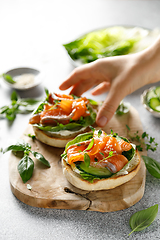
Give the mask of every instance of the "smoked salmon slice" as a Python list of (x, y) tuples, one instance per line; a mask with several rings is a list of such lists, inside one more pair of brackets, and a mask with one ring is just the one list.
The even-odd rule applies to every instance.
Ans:
[(115, 173), (119, 171), (127, 164), (128, 160), (122, 153), (124, 151), (129, 151), (132, 147), (132, 145), (122, 139), (119, 142), (115, 137), (107, 135), (106, 134), (103, 130), (100, 136), (97, 131), (95, 131), (93, 136), (94, 140), (93, 146), (88, 150), (87, 149), (92, 139), (88, 140), (88, 141), (73, 145), (69, 146), (67, 149), (67, 155), (68, 163), (72, 165), (73, 162), (84, 161), (84, 154), (86, 153), (89, 155), (90, 159), (90, 165), (95, 167), (102, 168), (107, 168), (113, 173)]

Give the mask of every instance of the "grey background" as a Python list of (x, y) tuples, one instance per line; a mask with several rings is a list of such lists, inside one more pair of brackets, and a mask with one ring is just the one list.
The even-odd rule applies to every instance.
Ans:
[[(58, 86), (68, 75), (74, 68), (69, 61), (66, 53), (62, 45), (91, 30), (111, 25), (133, 25), (142, 26), (148, 28), (160, 28), (160, 1), (129, 1), (83, 0), (79, 1), (70, 0), (66, 1), (62, 0), (57, 1), (53, 0), (0, 0), (0, 72), (2, 73), (14, 67), (24, 66), (35, 67), (41, 69), (45, 74), (45, 80), (40, 87), (24, 92), (19, 92), (20, 96), (25, 97), (40, 97), (44, 95), (44, 86), (50, 89), (50, 91), (58, 92)], [(8, 161), (9, 153), (0, 156), (0, 239), (4, 240), (47, 239), (67, 239), (72, 240), (79, 239), (160, 239), (160, 215), (158, 214), (156, 219), (151, 226), (141, 232), (134, 233), (128, 237), (130, 231), (129, 222), (130, 216), (135, 212), (149, 207), (155, 204), (159, 204), (160, 194), (159, 180), (154, 178), (147, 172), (145, 192), (143, 198), (136, 204), (128, 209), (122, 211), (107, 213), (67, 210), (45, 209), (36, 208), (28, 206), (17, 200), (11, 192), (9, 184), (8, 167)], [(126, 97), (127, 100), (138, 110), (144, 129), (150, 136), (155, 137), (157, 142), (160, 143), (160, 119), (153, 118), (142, 106), (140, 100), (140, 95), (147, 86)], [(18, 139), (28, 124), (29, 115), (21, 116), (19, 114), (13, 124), (10, 126), (6, 120), (0, 120), (0, 147), (8, 146), (14, 139)], [(9, 97), (11, 93), (11, 89), (0, 79), (0, 107), (10, 102)], [(149, 152), (148, 155), (159, 161), (160, 148), (154, 153)], [(105, 94), (94, 99), (105, 100)], [(91, 97), (90, 92), (87, 92), (86, 96)]]

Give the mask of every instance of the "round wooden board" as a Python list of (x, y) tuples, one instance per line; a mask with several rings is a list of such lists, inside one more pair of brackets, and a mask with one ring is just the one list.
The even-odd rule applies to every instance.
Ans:
[[(34, 141), (26, 135), (33, 134), (32, 126), (29, 125), (22, 135), (22, 139), (26, 142), (30, 143), (32, 147), (32, 150), (39, 152), (44, 155), (46, 159), (50, 162), (51, 168), (44, 167), (42, 163), (35, 159), (33, 159), (35, 164), (33, 175), (31, 179), (26, 183), (24, 184), (17, 170), (17, 166), (20, 159), (11, 153), (9, 161), (9, 173), (11, 189), (14, 195), (21, 201), (31, 206), (45, 208), (68, 209), (86, 210), (95, 211), (108, 212), (121, 210), (130, 207), (139, 201), (142, 197), (144, 193), (146, 170), (143, 160), (141, 160), (141, 166), (139, 171), (135, 177), (128, 182), (114, 189), (97, 191), (84, 191), (74, 187), (67, 181), (63, 175), (60, 156), (64, 149), (60, 149), (45, 145), (37, 140)], [(128, 114), (120, 116), (114, 116), (110, 122), (104, 129), (108, 134), (112, 128), (112, 130), (122, 136), (127, 137), (128, 135), (128, 131), (126, 125), (127, 124), (130, 128), (129, 134), (133, 135), (138, 130), (140, 135), (143, 132), (142, 125), (137, 112), (132, 106)], [(30, 191), (27, 187), (28, 183), (32, 188)], [(144, 151), (143, 154), (147, 154)]]

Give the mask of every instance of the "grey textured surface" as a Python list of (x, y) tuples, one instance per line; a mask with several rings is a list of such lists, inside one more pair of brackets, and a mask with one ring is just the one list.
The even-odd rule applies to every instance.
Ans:
[[(160, 27), (160, 1), (121, 1), (91, 0), (81, 0), (76, 1), (72, 0), (61, 0), (57, 1), (53, 0), (6, 0), (0, 0), (0, 27), (1, 31), (0, 52), (0, 66), (2, 72), (14, 67), (23, 66), (37, 67), (45, 71), (45, 80), (42, 85), (34, 89), (19, 94), (24, 97), (42, 96), (44, 92), (44, 86), (56, 92), (59, 85), (73, 69), (62, 46), (62, 44), (72, 40), (78, 36), (93, 29), (110, 25), (119, 24), (137, 25), (149, 28)], [(158, 203), (159, 205), (160, 193), (159, 180), (154, 178), (147, 172), (145, 192), (144, 196), (138, 203), (126, 210), (110, 213), (91, 212), (83, 211), (44, 209), (36, 208), (28, 206), (17, 200), (11, 192), (9, 184), (8, 167), (8, 159), (9, 153), (0, 156), (0, 239), (5, 240), (13, 240), (40, 239), (45, 240), (56, 239), (75, 240), (90, 239), (94, 240), (112, 239), (160, 239), (160, 216), (159, 214), (151, 226), (141, 232), (134, 233), (128, 237), (130, 231), (129, 222), (130, 216), (135, 212), (146, 208)], [(138, 111), (145, 130), (160, 143), (160, 120), (153, 117), (144, 109), (140, 102), (140, 95), (146, 87), (135, 92), (126, 98)], [(6, 120), (0, 120), (0, 146), (4, 147), (8, 145), (13, 139), (17, 139), (22, 133), (28, 123), (29, 115), (18, 116), (13, 124), (10, 127)], [(11, 91), (1, 80), (0, 87), (0, 106), (9, 103), (9, 98)], [(148, 153), (148, 155), (159, 161), (160, 149), (159, 147), (156, 153)], [(105, 96), (98, 97), (103, 100)], [(90, 97), (89, 91), (86, 95)]]

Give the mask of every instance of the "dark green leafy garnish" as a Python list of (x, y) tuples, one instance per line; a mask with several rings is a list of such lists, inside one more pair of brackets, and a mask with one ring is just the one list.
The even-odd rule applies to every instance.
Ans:
[(32, 177), (34, 166), (34, 162), (29, 156), (30, 153), (32, 153), (34, 157), (45, 165), (45, 166), (50, 167), (50, 163), (45, 159), (43, 155), (37, 152), (31, 150), (31, 145), (27, 143), (23, 142), (24, 143), (18, 143), (14, 145), (11, 145), (5, 149), (3, 153), (5, 153), (11, 150), (11, 151), (18, 152), (23, 152), (23, 158), (19, 161), (18, 166), (18, 171), (24, 183), (25, 183)]
[(151, 158), (147, 156), (142, 156), (143, 159), (145, 163), (147, 169), (150, 174), (154, 177), (160, 179), (160, 163), (152, 158)]
[(84, 153), (84, 161), (86, 166), (89, 167), (90, 163), (90, 158), (88, 154), (86, 153)]
[[(134, 132), (134, 135), (128, 134), (129, 137), (131, 141), (135, 141), (141, 143), (136, 145), (136, 146), (139, 151), (143, 151), (143, 146), (145, 146), (145, 148), (148, 152), (148, 150), (154, 151), (153, 152), (157, 150), (158, 143), (155, 140), (155, 138), (149, 136), (149, 134), (148, 134), (145, 132), (144, 132), (141, 134), (140, 135), (138, 130), (135, 134)], [(126, 125), (127, 128), (130, 132), (130, 129), (128, 125)]]
[(115, 113), (118, 115), (122, 115), (128, 113), (129, 112), (130, 104), (126, 102), (124, 102), (122, 101), (119, 105)]
[(88, 146), (85, 150), (86, 151), (90, 150), (93, 146), (94, 144), (94, 138), (92, 138), (92, 139)]
[(102, 132), (101, 128), (98, 132), (98, 137), (100, 137), (102, 133)]
[(28, 137), (32, 138), (32, 140), (35, 140), (36, 136), (31, 134), (28, 134)]
[(0, 116), (1, 118), (5, 118), (9, 120), (11, 122), (13, 122), (16, 117), (17, 114), (24, 114), (32, 112), (34, 110), (35, 106), (39, 101), (40, 100), (32, 99), (21, 99), (16, 92), (17, 91), (13, 91), (10, 98), (11, 98), (11, 102), (10, 105), (7, 105), (0, 108)]
[(133, 232), (137, 231), (141, 231), (145, 229), (146, 228), (151, 225), (151, 224), (155, 219), (157, 215), (158, 211), (158, 204), (155, 204), (155, 205), (148, 208), (144, 210), (139, 211), (133, 214), (130, 219), (129, 223), (132, 230), (129, 234), (130, 236)]
[(14, 81), (11, 75), (7, 74), (2, 74), (2, 75), (5, 80), (6, 81), (11, 84), (13, 84), (17, 82), (15, 81)]

